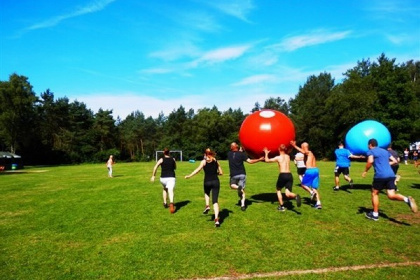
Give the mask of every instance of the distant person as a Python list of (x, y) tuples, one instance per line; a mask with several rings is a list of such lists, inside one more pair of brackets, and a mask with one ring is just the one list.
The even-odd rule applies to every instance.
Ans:
[(213, 208), (215, 216), (215, 226), (218, 227), (220, 226), (219, 215), (219, 207), (218, 200), (220, 188), (220, 182), (218, 176), (223, 174), (223, 172), (218, 161), (217, 161), (215, 157), (215, 153), (208, 147), (205, 152), (205, 158), (201, 161), (199, 166), (189, 175), (185, 176), (186, 179), (188, 179), (200, 172), (203, 168), (204, 172), (204, 186), (205, 208), (202, 214), (207, 214), (210, 210), (210, 192), (212, 195), (212, 200)]
[(108, 168), (108, 177), (111, 178), (113, 177), (113, 166), (115, 162), (114, 163), (113, 155), (110, 155), (108, 160), (106, 164), (107, 170)]
[(299, 177), (300, 182), (302, 182), (303, 175), (304, 175), (306, 170), (305, 159), (304, 155), (300, 152), (299, 152), (295, 154), (294, 162), (297, 168), (297, 173)]
[(296, 199), (296, 203), (299, 208), (301, 205), (301, 200), (300, 196), (295, 194), (292, 192), (293, 182), (293, 177), (290, 171), (290, 156), (286, 153), (287, 147), (282, 143), (279, 148), (279, 155), (273, 158), (269, 158), (268, 156), (270, 152), (267, 148), (264, 149), (265, 157), (265, 162), (270, 163), (277, 162), (279, 167), (279, 172), (278, 179), (276, 185), (276, 191), (279, 204), (277, 210), (282, 211), (286, 210), (283, 203), (282, 192), (281, 193), (282, 188), (285, 188), (285, 196), (289, 199)]
[(160, 182), (163, 187), (163, 206), (168, 209), (167, 199), (169, 195), (169, 203), (170, 201), (169, 207), (170, 213), (175, 213), (174, 200), (174, 191), (176, 179), (175, 177), (176, 163), (174, 158), (170, 156), (170, 152), (168, 148), (165, 148), (163, 152), (163, 157), (159, 159), (154, 167), (151, 179), (152, 182), (154, 182), (156, 173), (158, 167), (161, 166), (161, 171)]
[(418, 160), (418, 152), (419, 151), (415, 150), (413, 152), (413, 159), (415, 166), (416, 168), (418, 164), (418, 162), (417, 164)]
[(344, 178), (349, 184), (352, 189), (353, 185), (353, 181), (349, 175), (350, 174), (350, 170), (351, 158), (364, 158), (364, 156), (354, 155), (347, 149), (343, 147), (345, 146), (341, 140), (338, 144), (338, 148), (335, 150), (336, 162), (336, 166), (334, 171), (335, 179), (335, 184), (334, 191), (339, 191), (340, 187), (339, 178), (340, 174), (343, 174)]
[(237, 190), (240, 200), (241, 210), (244, 211), (246, 210), (245, 199), (246, 173), (244, 165), (244, 161), (250, 164), (253, 164), (263, 160), (264, 158), (263, 156), (258, 159), (250, 159), (245, 152), (239, 151), (239, 147), (237, 143), (233, 142), (230, 146), (230, 150), (228, 153), (228, 158), (230, 173), (230, 188)]
[(315, 209), (322, 209), (319, 190), (319, 170), (316, 166), (316, 159), (313, 153), (309, 149), (309, 145), (307, 142), (303, 142), (300, 147), (297, 146), (295, 141), (290, 141), (291, 145), (297, 150), (304, 154), (307, 158), (306, 165), (306, 171), (303, 178), (301, 185), (303, 189), (310, 193), (311, 199), (316, 201), (315, 206), (314, 204)]
[(409, 152), (407, 148), (405, 148), (404, 153), (404, 160), (406, 166), (408, 163), (409, 156)]
[(397, 160), (386, 150), (379, 147), (376, 139), (373, 138), (368, 141), (367, 163), (366, 164), (365, 170), (362, 174), (362, 177), (365, 177), (367, 173), (372, 166), (374, 167), (374, 174), (372, 186), (372, 195), (371, 193), (372, 201), (373, 211), (366, 214), (366, 218), (376, 221), (379, 219), (379, 194), (382, 190), (386, 190), (388, 198), (392, 200), (404, 201), (410, 207), (413, 212), (417, 212), (417, 206), (415, 200), (411, 196), (407, 197), (400, 194), (395, 194), (395, 175), (390, 165), (396, 164)]
[[(393, 171), (395, 176), (395, 181), (396, 191), (398, 191), (397, 185), (399, 181), (401, 176), (397, 174), (399, 168), (400, 158), (398, 154), (399, 153), (392, 149), (392, 144), (389, 144), (388, 148), (387, 149), (391, 156), (392, 156), (396, 159), (397, 163), (390, 166)], [(390, 159), (390, 163), (392, 162)]]

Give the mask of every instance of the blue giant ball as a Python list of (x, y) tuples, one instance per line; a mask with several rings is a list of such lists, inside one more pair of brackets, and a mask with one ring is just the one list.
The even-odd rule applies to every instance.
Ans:
[(345, 144), (346, 148), (350, 150), (352, 154), (359, 155), (366, 155), (368, 148), (368, 141), (374, 137), (378, 142), (378, 146), (386, 149), (391, 142), (391, 136), (389, 130), (382, 124), (376, 121), (372, 120), (367, 120), (359, 123), (352, 127), (347, 133), (345, 137)]

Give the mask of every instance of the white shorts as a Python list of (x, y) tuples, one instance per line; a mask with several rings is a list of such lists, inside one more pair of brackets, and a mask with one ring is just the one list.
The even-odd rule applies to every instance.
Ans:
[(173, 190), (175, 186), (175, 178), (173, 177), (168, 177), (162, 178), (161, 176), (160, 181), (162, 185), (164, 187), (162, 188), (171, 189)]

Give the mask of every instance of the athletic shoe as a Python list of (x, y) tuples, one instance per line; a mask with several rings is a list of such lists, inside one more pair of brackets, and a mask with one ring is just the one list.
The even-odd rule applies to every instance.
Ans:
[(333, 187), (334, 192), (335, 191), (339, 191), (340, 188), (338, 186), (334, 186), (336, 187)]
[(165, 208), (169, 208), (168, 207), (167, 203), (163, 203), (163, 207)]
[(416, 203), (414, 199), (414, 197), (413, 199), (410, 195), (408, 198), (409, 199), (409, 203), (408, 204), (412, 211), (412, 212), (416, 213), (418, 210), (417, 204)]
[(286, 208), (285, 207), (280, 205), (281, 206), (278, 206), (277, 210), (282, 212), (286, 211)]
[(353, 180), (351, 179), (349, 183), (351, 189), (352, 187), (353, 189)]
[(210, 212), (210, 207), (208, 206), (206, 206), (203, 212), (203, 214), (208, 214), (209, 210)]
[(365, 216), (366, 218), (376, 221), (378, 221), (379, 217), (378, 216), (374, 216), (373, 213), (374, 212), (368, 212), (370, 213), (366, 213)]
[(314, 208), (315, 206), (315, 209), (322, 209), (322, 205), (320, 204), (315, 204)]
[(218, 219), (215, 219), (215, 227), (220, 227), (220, 223)]
[(175, 208), (173, 203), (170, 203), (169, 207), (170, 213), (174, 214), (173, 213), (175, 212)]
[(244, 211), (246, 211), (246, 206), (241, 206), (241, 210)]
[(300, 195), (297, 195), (296, 197), (296, 201), (297, 207), (300, 207), (301, 205), (301, 199)]

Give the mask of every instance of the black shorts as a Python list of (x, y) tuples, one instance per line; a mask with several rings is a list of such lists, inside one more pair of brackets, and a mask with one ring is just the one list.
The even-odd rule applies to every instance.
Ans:
[(281, 190), (284, 187), (290, 191), (292, 191), (293, 181), (293, 177), (291, 173), (280, 173), (278, 177), (278, 179), (276, 185), (277, 190)]
[(306, 167), (300, 167), (298, 168), (297, 169), (297, 174), (300, 175), (304, 175), (306, 171)]
[(372, 185), (372, 188), (376, 190), (384, 190), (382, 189), (390, 190), (394, 190), (396, 189), (395, 182), (395, 177), (392, 177), (388, 178), (374, 178)]
[(212, 195), (212, 202), (213, 204), (218, 203), (218, 200), (220, 188), (220, 182), (217, 178), (217, 180), (213, 180), (205, 182), (204, 183), (204, 193), (210, 196), (210, 191)]
[(393, 170), (395, 175), (397, 175), (398, 169), (399, 169), (399, 165), (398, 164), (396, 165), (391, 165), (392, 170)]
[(349, 174), (349, 168), (347, 167), (342, 167), (336, 166), (335, 170), (334, 171), (335, 176), (339, 176), (341, 174), (348, 176)]

